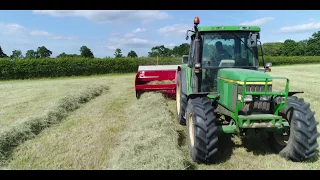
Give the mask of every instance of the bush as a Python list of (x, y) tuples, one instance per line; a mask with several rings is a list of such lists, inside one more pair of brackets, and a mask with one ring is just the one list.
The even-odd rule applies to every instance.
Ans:
[[(174, 57), (158, 58), (105, 58), (101, 59), (97, 58), (67, 57), (69, 58), (55, 58), (33, 59), (28, 59), (12, 60), (4, 58), (0, 58), (0, 79), (24, 79), (46, 77), (75, 76), (114, 73), (136, 73), (139, 65), (166, 65), (181, 64), (181, 57)], [(271, 62), (273, 66), (282, 65), (295, 64), (316, 63), (320, 63), (320, 56), (306, 56), (284, 57), (264, 56), (265, 62)], [(262, 64), (262, 59), (260, 56), (260, 64)]]
[[(301, 64), (307, 64), (320, 63), (320, 56), (264, 56), (264, 61), (267, 62), (271, 62), (273, 66), (284, 65)], [(260, 56), (259, 58), (259, 64), (263, 65), (262, 61), (262, 59)]]

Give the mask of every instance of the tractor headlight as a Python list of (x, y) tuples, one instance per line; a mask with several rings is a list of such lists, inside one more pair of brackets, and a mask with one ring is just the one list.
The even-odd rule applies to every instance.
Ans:
[(261, 101), (266, 101), (270, 100), (270, 96), (265, 95), (261, 95), (260, 98)]
[[(244, 98), (244, 102), (252, 102), (253, 100), (253, 99), (252, 95), (245, 95)], [(238, 94), (238, 100), (241, 101), (242, 97), (242, 95), (240, 94)]]
[(285, 102), (284, 99), (284, 97), (276, 97), (274, 100), (276, 104), (280, 104)]

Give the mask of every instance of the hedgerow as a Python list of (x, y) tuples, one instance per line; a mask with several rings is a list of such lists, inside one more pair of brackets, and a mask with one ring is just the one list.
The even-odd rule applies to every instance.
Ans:
[[(84, 76), (100, 74), (117, 73), (132, 73), (137, 72), (139, 65), (166, 65), (181, 64), (181, 57), (150, 58), (105, 58), (101, 59), (97, 58), (89, 58), (75, 57), (73, 58), (55, 58), (33, 59), (26, 59), (12, 60), (4, 58), (0, 58), (0, 79), (24, 79), (46, 77), (75, 76)], [(294, 56), (290, 57), (272, 56), (265, 56), (264, 58), (265, 62), (271, 62), (273, 66), (282, 65), (314, 63), (320, 63), (320, 56)], [(262, 64), (262, 57), (259, 58), (260, 64)]]

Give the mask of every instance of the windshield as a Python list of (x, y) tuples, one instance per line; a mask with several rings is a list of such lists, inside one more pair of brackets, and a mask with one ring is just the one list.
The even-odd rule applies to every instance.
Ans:
[(257, 48), (249, 48), (249, 32), (207, 32), (202, 35), (203, 43), (202, 65), (201, 92), (217, 92), (217, 81), (218, 69), (213, 67), (230, 67), (239, 68), (254, 69), (258, 68)]
[(205, 33), (203, 36), (203, 43), (202, 66), (203, 68), (208, 67), (231, 67), (257, 67), (258, 63), (254, 56), (254, 50), (249, 47), (248, 39), (249, 37), (249, 32), (214, 32), (210, 33)]

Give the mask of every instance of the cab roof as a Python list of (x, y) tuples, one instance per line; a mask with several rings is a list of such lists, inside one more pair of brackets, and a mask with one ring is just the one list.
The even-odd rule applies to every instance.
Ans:
[(204, 31), (254, 31), (259, 32), (261, 30), (259, 26), (202, 26), (198, 28), (198, 30), (199, 32)]

